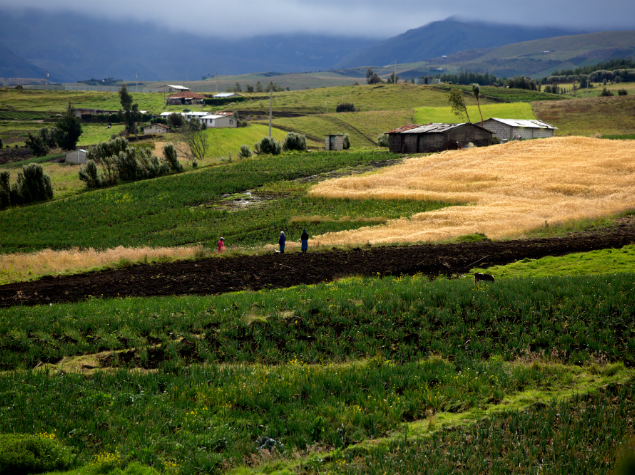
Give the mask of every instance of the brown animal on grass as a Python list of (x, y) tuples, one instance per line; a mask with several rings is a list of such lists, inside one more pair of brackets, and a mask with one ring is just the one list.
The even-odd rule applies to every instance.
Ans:
[(480, 273), (475, 273), (474, 275), (474, 279), (475, 283), (477, 283), (481, 281), (489, 281), (494, 282), (495, 280), (493, 275)]

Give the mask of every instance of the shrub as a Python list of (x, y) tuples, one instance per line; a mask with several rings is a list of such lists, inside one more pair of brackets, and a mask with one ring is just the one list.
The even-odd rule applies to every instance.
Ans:
[(45, 141), (41, 134), (37, 133), (33, 134), (29, 133), (25, 143), (35, 157), (39, 157), (46, 156), (49, 152), (49, 146)]
[(260, 141), (258, 149), (259, 149), (259, 153), (265, 154), (278, 155), (282, 152), (282, 145), (276, 140), (272, 137), (265, 137)]
[(389, 138), (388, 134), (382, 133), (383, 134), (379, 134), (377, 138), (378, 145), (381, 147), (388, 147), (389, 145)]
[(0, 475), (23, 475), (63, 470), (67, 470), (74, 465), (75, 459), (70, 450), (59, 443), (54, 437), (50, 437), (16, 434), (0, 434)]
[(10, 205), (10, 172), (6, 171), (2, 171), (0, 174), (0, 209), (4, 209)]
[(32, 163), (23, 166), (22, 171), (18, 173), (17, 182), (11, 187), (10, 196), (10, 200), (11, 204), (26, 204), (38, 201), (42, 201), (53, 198), (53, 191), (50, 176), (44, 173), (43, 167), (39, 164)]
[(357, 110), (354, 105), (353, 103), (340, 103), (342, 104), (338, 104), (336, 108), (336, 112), (356, 112)]
[(239, 157), (243, 159), (249, 158), (252, 156), (252, 152), (250, 150), (248, 145), (241, 145), (239, 153)]
[(178, 128), (183, 126), (185, 122), (185, 121), (184, 117), (180, 114), (176, 113), (173, 113), (169, 115), (167, 120), (168, 124), (171, 128)]
[[(624, 96), (628, 95), (628, 91), (625, 89), (619, 89), (618, 91), (618, 95), (620, 96)], [(1, 149), (1, 145), (0, 147)]]
[(176, 148), (171, 144), (166, 144), (163, 149), (163, 154), (167, 163), (169, 167), (172, 171), (180, 172), (183, 171), (183, 166), (178, 160), (178, 156)]
[(295, 150), (300, 151), (306, 151), (307, 147), (306, 140), (306, 136), (304, 135), (293, 132), (289, 132), (286, 137), (284, 141), (283, 148), (284, 151), (291, 151)]
[(85, 182), (88, 188), (99, 188), (102, 184), (98, 174), (98, 169), (96, 164), (94, 160), (87, 160), (86, 164), (80, 167), (79, 174), (79, 179), (84, 182)]
[(168, 124), (168, 120), (162, 117), (158, 117), (158, 118), (151, 119), (150, 122), (153, 124), (162, 124), (166, 125)]
[(3, 142), (2, 138), (0, 136), (0, 149), (2, 149), (4, 145)]
[(612, 91), (605, 87), (602, 91), (600, 95), (600, 96), (605, 97), (614, 96), (614, 94)]

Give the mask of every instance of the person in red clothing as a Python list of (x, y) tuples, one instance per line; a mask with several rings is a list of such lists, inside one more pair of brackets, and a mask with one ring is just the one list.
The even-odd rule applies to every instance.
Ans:
[(225, 238), (221, 237), (218, 242), (218, 252), (219, 254), (223, 252), (225, 248), (224, 243), (224, 239)]

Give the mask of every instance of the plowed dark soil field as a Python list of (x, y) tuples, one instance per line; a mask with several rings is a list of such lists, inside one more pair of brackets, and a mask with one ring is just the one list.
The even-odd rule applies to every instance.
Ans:
[(89, 298), (109, 298), (137, 296), (208, 295), (249, 289), (282, 288), (302, 284), (314, 284), (350, 275), (377, 276), (423, 273), (431, 277), (466, 273), (472, 268), (506, 264), (525, 258), (533, 259), (608, 248), (618, 248), (635, 242), (635, 225), (629, 221), (595, 234), (580, 234), (559, 238), (537, 239), (397, 247), (371, 247), (357, 248), (349, 251), (337, 250), (304, 254), (296, 253), (209, 259), (150, 265), (136, 265), (122, 269), (69, 276), (47, 277), (37, 281), (0, 286), (0, 307), (82, 301)]

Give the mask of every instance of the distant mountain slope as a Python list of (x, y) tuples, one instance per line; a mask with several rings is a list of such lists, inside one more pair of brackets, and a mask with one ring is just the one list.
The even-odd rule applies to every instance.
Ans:
[[(71, 13), (49, 13), (29, 10), (24, 13), (0, 9), (0, 42), (20, 56), (64, 81), (74, 81), (95, 78), (113, 77), (132, 80), (138, 71), (141, 80), (196, 80), (207, 74), (244, 74), (259, 71), (303, 72), (330, 69), (345, 55), (358, 48), (376, 42), (368, 38), (350, 37), (334, 37), (302, 34), (290, 35), (274, 35), (236, 40), (214, 37), (203, 37), (169, 30), (144, 23), (98, 19)], [(0, 67), (11, 69), (10, 63), (0, 60)]]
[(335, 68), (351, 68), (363, 66), (383, 66), (396, 61), (400, 63), (411, 63), (451, 54), (466, 50), (496, 47), (541, 38), (547, 38), (579, 33), (560, 28), (534, 28), (509, 25), (470, 23), (449, 19), (444, 21), (437, 21), (373, 45), (362, 48), (346, 56), (336, 64)]
[(46, 73), (44, 69), (38, 67), (26, 60), (20, 57), (1, 44), (0, 45), (0, 78), (44, 78)]

